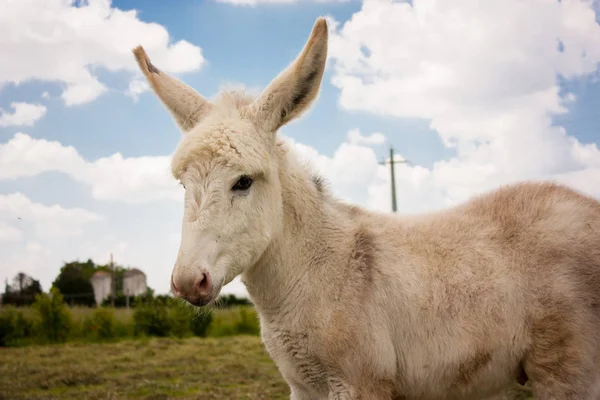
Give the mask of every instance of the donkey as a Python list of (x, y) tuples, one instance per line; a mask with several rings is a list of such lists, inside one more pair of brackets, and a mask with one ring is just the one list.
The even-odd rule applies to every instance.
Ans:
[(375, 212), (336, 199), (322, 179), (295, 155), (276, 134), (281, 127), (302, 115), (318, 95), (327, 57), (328, 29), (325, 18), (317, 19), (306, 44), (295, 60), (257, 96), (226, 89), (211, 101), (153, 65), (141, 45), (132, 51), (151, 88), (180, 127), (182, 138), (172, 158), (172, 176), (182, 184), (185, 198), (180, 247), (171, 277), (172, 294), (198, 307), (210, 305), (227, 283), (240, 275), (259, 314), (262, 342), (288, 384), (292, 400), (323, 399), (478, 399), (496, 395), (515, 383), (529, 381), (536, 399), (587, 400), (600, 399), (600, 202), (568, 188), (551, 182), (525, 182), (500, 187), (450, 208), (411, 217)]

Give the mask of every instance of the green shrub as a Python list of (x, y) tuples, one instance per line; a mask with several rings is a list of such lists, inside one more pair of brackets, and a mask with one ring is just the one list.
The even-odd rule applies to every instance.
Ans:
[(176, 305), (171, 307), (170, 320), (169, 319), (170, 324), (171, 332), (176, 337), (180, 338), (188, 336), (192, 333), (191, 328), (191, 317), (189, 311), (187, 311), (181, 306)]
[(71, 314), (63, 299), (62, 295), (58, 289), (52, 288), (49, 294), (44, 293), (36, 295), (36, 299), (32, 306), (38, 313), (40, 318), (39, 323), (39, 331), (43, 339), (55, 343), (62, 343), (66, 342), (72, 327), (73, 323)]
[(100, 308), (95, 310), (92, 318), (93, 326), (94, 333), (96, 338), (103, 340), (110, 339), (115, 337), (115, 323), (114, 310), (107, 308)]
[(31, 337), (35, 335), (35, 329), (33, 321), (25, 317), (23, 311), (17, 311), (15, 315), (14, 326), (15, 326), (14, 339), (22, 339)]
[(192, 331), (195, 336), (203, 337), (207, 337), (208, 330), (211, 324), (213, 319), (211, 310), (207, 310), (200, 313), (191, 316), (190, 326)]
[(134, 328), (133, 323), (129, 322), (124, 322), (116, 319), (115, 324), (115, 337), (120, 338), (129, 337), (134, 336)]
[(3, 307), (0, 311), (0, 346), (12, 346), (39, 343), (74, 341), (101, 341), (125, 338), (157, 336), (173, 336), (181, 338), (189, 336), (204, 337), (210, 336), (214, 337), (231, 336), (242, 334), (258, 335), (260, 330), (258, 318), (253, 306), (235, 306), (215, 309), (207, 308), (199, 310), (173, 301), (167, 302), (163, 298), (157, 299), (150, 296), (139, 296), (140, 301), (131, 309), (105, 307), (97, 308), (78, 307), (70, 308), (63, 302), (61, 292), (52, 289), (51, 294), (43, 294), (37, 297), (35, 303), (31, 308)]
[(236, 332), (240, 334), (259, 335), (260, 331), (259, 321), (255, 313), (249, 312), (247, 307), (241, 306), (239, 310), (240, 314), (240, 320), (236, 322)]
[(231, 336), (242, 334), (259, 335), (259, 322), (253, 309), (253, 308), (245, 306), (239, 306), (225, 310), (219, 310), (216, 314), (215, 319), (210, 326), (208, 336), (216, 337)]
[(88, 315), (88, 316), (83, 317), (83, 318), (80, 322), (80, 326), (81, 332), (83, 337), (94, 337), (96, 328), (94, 322), (93, 317)]
[(0, 347), (19, 344), (21, 342), (25, 339), (31, 338), (34, 334), (34, 325), (32, 321), (27, 319), (22, 311), (9, 308), (0, 311)]
[(0, 347), (6, 346), (10, 343), (14, 336), (15, 332), (15, 316), (16, 312), (11, 309), (7, 310), (3, 310), (0, 314)]
[(167, 306), (151, 301), (145, 301), (142, 303), (137, 305), (133, 314), (134, 324), (134, 334), (137, 336), (141, 335), (156, 336), (168, 336), (170, 332), (169, 316)]

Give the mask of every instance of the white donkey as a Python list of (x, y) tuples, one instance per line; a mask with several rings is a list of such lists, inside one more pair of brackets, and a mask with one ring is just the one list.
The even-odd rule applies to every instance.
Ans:
[(523, 183), (502, 188), (447, 210), (411, 217), (376, 213), (335, 200), (315, 174), (288, 152), (277, 135), (278, 129), (305, 111), (318, 94), (327, 56), (328, 29), (325, 19), (319, 17), (300, 56), (256, 98), (233, 91), (223, 93), (212, 101), (153, 66), (141, 45), (133, 53), (150, 84), (184, 133), (172, 160), (172, 173), (185, 189), (185, 208), (180, 249), (172, 274), (172, 292), (197, 307), (211, 303), (227, 283), (240, 274), (259, 313), (263, 343), (289, 385), (292, 399), (477, 399), (495, 394), (519, 380), (529, 379), (537, 400), (600, 399), (600, 202), (564, 187), (548, 183)]

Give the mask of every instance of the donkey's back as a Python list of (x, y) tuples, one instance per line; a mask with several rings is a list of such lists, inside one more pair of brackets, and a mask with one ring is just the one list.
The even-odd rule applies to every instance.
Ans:
[(385, 274), (397, 275), (397, 279), (387, 279), (387, 286), (401, 281), (399, 290), (410, 305), (406, 317), (393, 329), (402, 332), (403, 339), (410, 338), (411, 343), (398, 343), (398, 358), (407, 362), (401, 368), (400, 389), (409, 398), (437, 394), (468, 395), (483, 387), (501, 387), (507, 380), (525, 376), (530, 380), (537, 399), (600, 399), (600, 202), (564, 187), (549, 183), (525, 183), (509, 186), (475, 198), (459, 206), (432, 214), (406, 219), (400, 225), (390, 221), (373, 225), (381, 241), (381, 267)]

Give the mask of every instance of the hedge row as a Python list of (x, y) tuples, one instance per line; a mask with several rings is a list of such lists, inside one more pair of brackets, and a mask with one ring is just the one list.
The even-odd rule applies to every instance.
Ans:
[(35, 302), (30, 309), (26, 308), (6, 307), (0, 310), (0, 346), (11, 346), (31, 344), (62, 343), (69, 341), (86, 341), (97, 342), (117, 340), (123, 338), (158, 336), (174, 336), (178, 337), (197, 336), (226, 336), (242, 334), (259, 335), (258, 319), (252, 306), (241, 306), (216, 311), (206, 310), (198, 311), (175, 302), (169, 304), (150, 298), (141, 299), (132, 310), (117, 310), (106, 307), (91, 309), (83, 313), (77, 313), (75, 309), (71, 309), (64, 303), (61, 293), (51, 289), (51, 293), (38, 295)]

